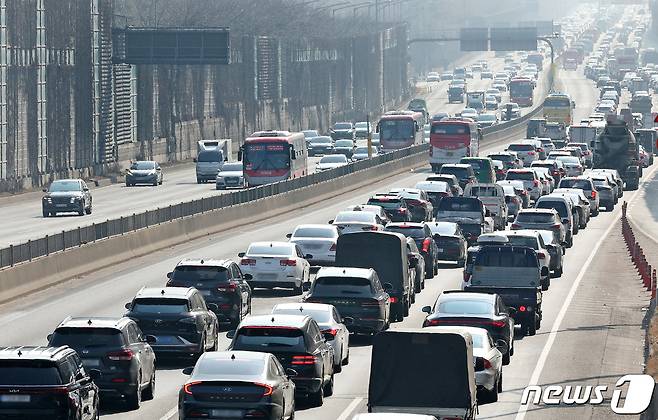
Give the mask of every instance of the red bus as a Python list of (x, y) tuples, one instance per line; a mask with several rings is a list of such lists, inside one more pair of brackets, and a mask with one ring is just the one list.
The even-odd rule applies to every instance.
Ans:
[(241, 147), (239, 159), (243, 160), (243, 169), (245, 180), (248, 186), (255, 186), (278, 182), (307, 175), (307, 161), (308, 157), (304, 133), (292, 133), (285, 131), (261, 131), (252, 134)]
[(439, 121), (433, 121), (431, 126), (430, 135), (430, 143), (429, 160), (433, 172), (437, 173), (443, 164), (450, 164), (459, 163), (461, 158), (478, 156), (479, 152), (479, 146), (481, 139), (481, 132), (478, 128), (476, 123), (470, 118), (450, 118)]
[(380, 138), (380, 146), (383, 151), (390, 151), (409, 147), (417, 144), (421, 144), (423, 140), (422, 122), (424, 118), (423, 113), (412, 111), (390, 111), (380, 118), (377, 128)]
[(515, 78), (510, 81), (509, 87), (510, 97), (510, 102), (516, 103), (520, 106), (533, 106), (534, 84), (531, 79), (525, 78)]

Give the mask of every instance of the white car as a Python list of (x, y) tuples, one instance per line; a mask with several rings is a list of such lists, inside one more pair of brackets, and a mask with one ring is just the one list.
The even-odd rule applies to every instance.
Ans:
[(335, 219), (328, 223), (335, 225), (341, 234), (365, 231), (384, 231), (384, 221), (376, 214), (365, 211), (340, 211), (337, 215)]
[(461, 113), (461, 117), (464, 118), (471, 118), (474, 120), (476, 120), (478, 115), (478, 111), (473, 108), (465, 108)]
[(228, 162), (223, 164), (216, 178), (216, 189), (218, 190), (230, 188), (244, 188), (246, 184), (243, 171), (243, 162)]
[(384, 225), (388, 224), (391, 221), (383, 207), (377, 205), (361, 204), (359, 205), (351, 205), (344, 209), (346, 211), (364, 211), (372, 213), (378, 215), (383, 222)]
[(578, 157), (572, 156), (559, 156), (559, 155), (554, 158), (557, 161), (561, 161), (564, 165), (566, 172), (566, 176), (571, 177), (578, 176), (582, 175), (584, 169), (582, 163)]
[(496, 343), (486, 329), (477, 327), (455, 326), (433, 326), (425, 328), (431, 331), (444, 332), (466, 332), (471, 335), (473, 342), (473, 356), (475, 368), (475, 381), (479, 391), (478, 402), (490, 403), (498, 401), (498, 394), (502, 391), (503, 367), (503, 353), (507, 353), (507, 343), (503, 340), (499, 340)]
[(250, 244), (246, 252), (242, 252), (237, 255), (241, 258), (240, 266), (243, 274), (250, 274), (253, 278), (247, 281), (252, 288), (265, 288), (272, 289), (276, 287), (291, 288), (300, 295), (303, 290), (303, 285), (310, 282), (310, 265), (306, 258), (313, 259), (312, 255), (303, 255), (300, 247), (294, 243), (284, 242), (255, 242)]
[(336, 256), (336, 245), (339, 234), (336, 226), (320, 224), (304, 224), (296, 227), (292, 233), (286, 235), (291, 243), (298, 245), (301, 250), (303, 255), (313, 255), (307, 261), (313, 266), (334, 265)]
[(319, 172), (336, 168), (347, 165), (349, 162), (346, 156), (342, 154), (334, 154), (332, 155), (327, 155), (322, 157), (316, 166), (316, 171)]
[(342, 366), (349, 364), (349, 332), (346, 326), (342, 323), (342, 319), (337, 310), (333, 305), (317, 303), (282, 303), (274, 306), (271, 314), (305, 315), (314, 319), (327, 339), (329, 344), (333, 347), (334, 353), (334, 372), (342, 372)]
[(502, 96), (500, 90), (495, 88), (490, 88), (485, 91), (485, 95), (491, 95), (495, 97), (498, 103), (500, 103), (502, 99)]

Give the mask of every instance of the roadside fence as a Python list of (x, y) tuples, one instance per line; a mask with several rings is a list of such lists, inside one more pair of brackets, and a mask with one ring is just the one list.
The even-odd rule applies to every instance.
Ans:
[(656, 298), (657, 280), (657, 275), (656, 268), (649, 263), (642, 247), (637, 240), (633, 231), (633, 228), (627, 217), (627, 209), (628, 205), (626, 201), (622, 205), (622, 215), (621, 219), (622, 223), (622, 232), (628, 251), (642, 281), (644, 287), (649, 291), (651, 291), (651, 299), (655, 302)]

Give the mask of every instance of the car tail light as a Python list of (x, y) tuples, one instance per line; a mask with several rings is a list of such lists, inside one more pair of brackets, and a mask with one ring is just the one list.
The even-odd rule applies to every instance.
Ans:
[(398, 298), (394, 296), (390, 296), (389, 298), (389, 302), (392, 303), (398, 303)]
[(376, 231), (378, 230), (378, 226), (376, 225), (372, 225), (370, 226), (366, 226), (362, 227), (362, 230), (365, 231)]
[(536, 186), (534, 187), (539, 186), (539, 181), (535, 179), (533, 182), (533, 185)]
[(523, 305), (519, 307), (519, 311), (521, 312), (525, 312), (527, 310), (526, 306), (523, 306)]
[(338, 330), (336, 329), (328, 329), (321, 332), (330, 334), (335, 337), (337, 334)]
[(431, 243), (431, 239), (427, 238), (423, 241), (422, 246), (422, 251), (428, 254)]
[(109, 360), (116, 361), (128, 361), (132, 360), (134, 355), (132, 351), (128, 349), (123, 349), (123, 350), (116, 352), (111, 352), (106, 354), (106, 355)]
[(538, 259), (542, 260), (546, 258), (544, 254), (542, 253), (538, 253), (537, 256), (538, 254)]
[(195, 382), (190, 382), (185, 384), (183, 387), (184, 393), (189, 395), (193, 395), (193, 393), (191, 389), (193, 386), (203, 383), (200, 381), (193, 381)]
[(554, 229), (559, 229), (563, 226), (559, 223), (555, 224), (551, 227)]
[(254, 385), (264, 388), (262, 397), (263, 396), (264, 397), (272, 395), (273, 391), (273, 387), (269, 385), (260, 383), (254, 383)]
[(520, 229), (521, 227), (522, 226), (516, 223), (512, 223), (511, 228), (512, 229)]
[(533, 156), (535, 155), (535, 152), (534, 151), (530, 151), (529, 150), (528, 155)]
[(246, 258), (242, 258), (240, 264), (244, 266), (255, 266), (256, 264), (256, 260), (254, 259)]
[(114, 378), (110, 381), (113, 383), (127, 383), (128, 381), (128, 379), (126, 378)]
[(594, 199), (597, 197), (597, 191), (593, 190), (592, 191), (590, 196), (593, 200)]
[(426, 319), (423, 324), (423, 327), (434, 326), (440, 325), (441, 323), (442, 322), (438, 319)]
[(219, 286), (217, 289), (218, 291), (223, 292), (231, 292), (237, 290), (237, 284), (231, 281), (228, 285), (224, 286)]
[(297, 261), (292, 259), (286, 259), (284, 260), (280, 260), (280, 266), (295, 266), (297, 265)]
[(336, 245), (337, 244), (333, 243), (330, 248), (330, 251), (335, 252), (336, 250)]
[(398, 211), (401, 213), (407, 213), (407, 209), (405, 208), (400, 208)]
[(497, 328), (501, 328), (505, 326), (505, 322), (503, 321), (493, 321), (492, 320), (491, 325)]
[(292, 360), (291, 364), (294, 365), (314, 365), (316, 362), (316, 357), (311, 355), (297, 355), (292, 357)]

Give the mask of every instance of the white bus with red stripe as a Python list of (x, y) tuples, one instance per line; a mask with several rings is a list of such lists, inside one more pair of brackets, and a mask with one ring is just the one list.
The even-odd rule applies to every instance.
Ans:
[(248, 186), (255, 186), (268, 184), (304, 176), (308, 174), (307, 162), (308, 156), (304, 133), (292, 133), (285, 131), (262, 131), (253, 133), (250, 137), (246, 139), (240, 150), (240, 158), (243, 162), (244, 176)]
[(454, 164), (459, 163), (461, 158), (478, 156), (479, 152), (479, 145), (481, 138), (481, 132), (474, 121), (468, 118), (449, 118), (438, 121), (433, 121), (430, 131), (430, 140), (429, 161), (432, 168), (433, 172), (437, 173), (443, 164)]
[(390, 111), (380, 118), (377, 128), (379, 134), (381, 147), (383, 151), (393, 151), (423, 143), (423, 124), (424, 116), (421, 112), (411, 111)]

